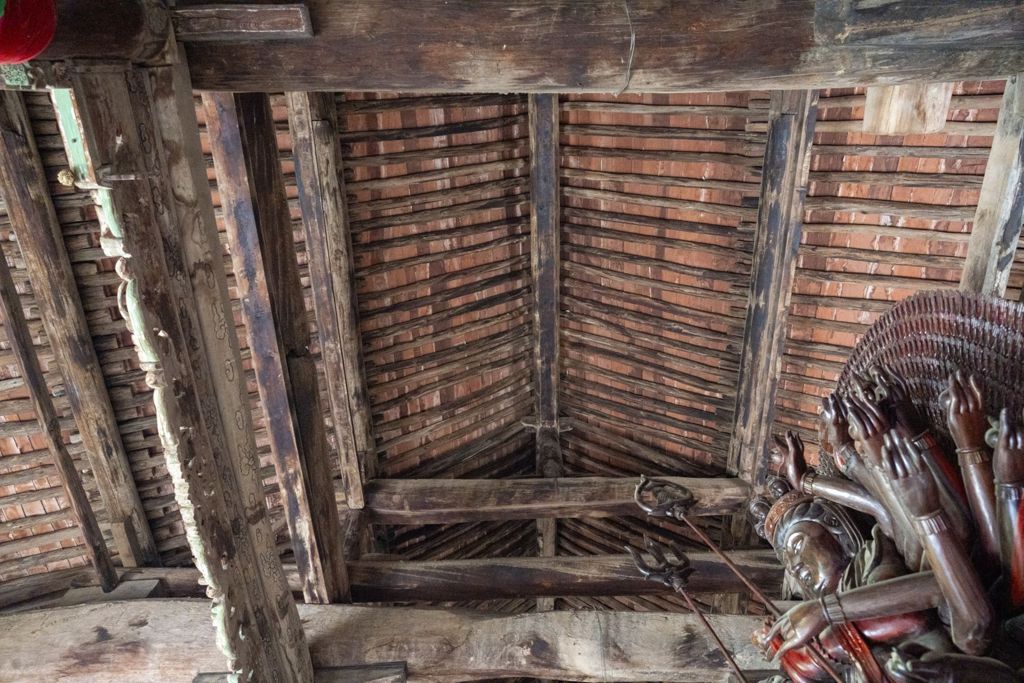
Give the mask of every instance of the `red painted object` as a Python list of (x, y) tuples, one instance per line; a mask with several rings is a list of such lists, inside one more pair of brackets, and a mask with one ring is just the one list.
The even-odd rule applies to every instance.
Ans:
[(30, 60), (43, 51), (52, 40), (56, 29), (56, 8), (54, 0), (7, 0), (0, 21), (0, 64), (12, 64)]

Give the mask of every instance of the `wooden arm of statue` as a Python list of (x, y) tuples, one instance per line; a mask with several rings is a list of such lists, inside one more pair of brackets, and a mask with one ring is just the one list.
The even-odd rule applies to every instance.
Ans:
[(1003, 583), (1008, 593), (1008, 611), (1012, 614), (1018, 613), (1024, 606), (1024, 544), (1021, 540), (1024, 522), (1024, 429), (1012, 426), (1006, 409), (1001, 412), (998, 437), (993, 462), (996, 491), (996, 516), (1000, 537), (1000, 552)]
[(886, 509), (860, 484), (845, 479), (821, 476), (808, 469), (804, 456), (804, 446), (801, 437), (792, 431), (787, 431), (785, 438), (775, 435), (776, 449), (772, 454), (772, 464), (788, 481), (793, 488), (867, 514), (874, 518), (887, 535), (891, 534), (891, 519)]
[(967, 654), (981, 654), (986, 650), (991, 640), (994, 623), (994, 611), (980, 580), (963, 547), (950, 528), (948, 520), (941, 506), (936, 482), (917, 449), (910, 441), (894, 432), (886, 435), (882, 454), (883, 464), (899, 496), (910, 514), (940, 589), (950, 610), (951, 634), (954, 643)]
[(947, 415), (948, 426), (957, 448), (957, 454), (970, 508), (978, 530), (987, 568), (992, 569), (999, 565), (999, 534), (996, 519), (994, 481), (990, 451), (985, 441), (985, 434), (988, 428), (982, 395), (977, 379), (973, 376), (967, 378), (959, 371), (949, 378), (949, 385), (941, 400)]

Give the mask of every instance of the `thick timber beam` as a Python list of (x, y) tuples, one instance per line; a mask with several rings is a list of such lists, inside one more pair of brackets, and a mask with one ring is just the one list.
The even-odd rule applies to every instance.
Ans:
[(817, 94), (812, 91), (783, 91), (772, 93), (754, 249), (755, 259), (751, 276), (735, 414), (735, 421), (728, 462), (729, 472), (753, 484), (759, 483), (766, 468), (787, 327), (787, 319), (802, 230), (804, 205), (815, 119)]
[(963, 290), (984, 295), (1004, 296), (1024, 221), (1024, 79), (1018, 74), (1007, 79), (996, 131), (983, 180), (960, 286)]
[(287, 94), (296, 176), (304, 230), (312, 296), (315, 311), (333, 426), (338, 449), (347, 507), (354, 509), (363, 508), (363, 476), (375, 477), (377, 462), (358, 323), (352, 242), (347, 206), (336, 106), (332, 94), (293, 92)]
[[(642, 514), (632, 498), (639, 478), (570, 477), (552, 478), (481, 480), (382, 479), (369, 482), (366, 488), (368, 513), (372, 522), (384, 524), (440, 524), (494, 520), (623, 516)], [(669, 477), (665, 479), (690, 489), (696, 500), (689, 513), (694, 516), (736, 513), (745, 505), (749, 496), (749, 487), (738, 479)]]
[[(112, 590), (117, 582), (117, 575), (78, 471), (64, 443), (59, 421), (34, 345), (16, 288), (5, 257), (0, 254), (0, 311), (5, 335), (27, 391), (45, 442), (62, 483), (65, 497), (84, 540), (84, 552), (97, 575), (104, 591)], [(34, 158), (24, 135), (27, 129), (12, 130), (10, 117), (12, 113), (8, 106), (0, 109), (0, 183), (9, 210), (17, 211), (35, 206), (33, 199), (46, 192), (45, 176), (35, 174)], [(13, 113), (16, 117), (25, 112), (16, 107)], [(6, 105), (13, 104), (5, 96)]]
[(987, 78), (1024, 71), (1024, 7), (1015, 0), (928, 2), (858, 3), (835, 0), (776, 0), (769, 2), (702, 0), (671, 4), (658, 0), (591, 0), (528, 0), (512, 3), (501, 0), (440, 0), (382, 5), (378, 0), (307, 0), (315, 36), (308, 40), (271, 43), (197, 43), (187, 46), (196, 89), (278, 91), (283, 90), (465, 92), (622, 92), (795, 89)]
[[(531, 223), (531, 260), (534, 334), (535, 428), (536, 474), (545, 477), (561, 477), (564, 469), (560, 441), (558, 398), (559, 390), (559, 320), (560, 286), (559, 97), (553, 94), (539, 94), (528, 97), (530, 153)], [(537, 519), (539, 556), (552, 558), (558, 550), (558, 521), (553, 518)], [(544, 598), (537, 601), (538, 611), (553, 610), (554, 600)]]
[[(123, 280), (120, 298), (147, 383), (152, 389), (159, 434), (192, 553), (214, 602), (198, 605), (207, 624), (197, 628), (222, 650), (216, 670), (223, 670), (225, 655), (231, 670), (258, 680), (309, 682), (312, 678), (312, 667), (302, 628), (277, 555), (264, 499), (244, 377), (202, 152), (187, 69), (180, 64), (144, 69), (94, 69), (72, 73), (73, 91), (54, 91), (61, 130), (77, 180), (96, 189), (106, 254), (117, 258), (117, 271)], [(189, 649), (177, 649), (178, 657), (185, 660)]]
[(156, 56), (166, 47), (170, 26), (170, 19), (166, 8), (156, 0), (56, 0), (56, 29), (52, 40), (40, 57), (41, 60), (91, 59), (142, 61)]
[(277, 150), (275, 129), (269, 97), (261, 93), (203, 93), (203, 97), (213, 159), (224, 210), (224, 220), (255, 376), (293, 548), (304, 586), (303, 592), (307, 602), (326, 603), (343, 599), (348, 591), (342, 548), (342, 537), (334, 495), (315, 365), (309, 351), (310, 339), (287, 199)]
[[(299, 611), (308, 634), (314, 666), (321, 668), (406, 661), (409, 680), (436, 683), (511, 677), (532, 677), (574, 681), (666, 681), (700, 683), (730, 680), (729, 669), (694, 614), (570, 611), (498, 616), (478, 612), (337, 605), (299, 605)], [(26, 612), (0, 617), (0, 678), (7, 680), (61, 680), (85, 683), (115, 680), (158, 680), (167, 683), (190, 683), (198, 673), (224, 670), (208, 617), (209, 602), (194, 600), (137, 600)], [(759, 616), (707, 616), (743, 671), (769, 669), (753, 644), (750, 634), (764, 623)]]
[(158, 564), (159, 556), (135, 483), (94, 346), (56, 213), (51, 199), (44, 169), (32, 132), (22, 94), (6, 90), (0, 96), (3, 102), (0, 125), (0, 151), (5, 161), (0, 186), (25, 264), (48, 341), (64, 380), (65, 391), (105, 508), (116, 550), (123, 566), (130, 567)]

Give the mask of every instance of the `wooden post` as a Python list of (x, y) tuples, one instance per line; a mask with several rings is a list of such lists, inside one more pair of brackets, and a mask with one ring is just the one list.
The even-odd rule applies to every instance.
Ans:
[[(111, 591), (117, 583), (117, 575), (76, 467), (64, 444), (59, 422), (45, 378), (42, 371), (6, 259), (0, 254), (0, 308), (3, 314), (4, 330), (30, 398), (43, 436), (62, 482), (67, 501), (84, 540), (85, 553), (96, 572), (104, 591)], [(4, 120), (0, 122), (0, 183), (8, 209), (14, 220), (26, 219), (28, 211), (39, 208), (38, 201), (48, 193), (44, 175), (38, 172), (32, 146), (22, 134), (26, 130), (12, 127), (10, 117), (24, 112), (4, 107), (0, 115)], [(5, 105), (13, 104), (9, 98), (5, 97)]]
[(355, 510), (363, 507), (363, 476), (374, 477), (378, 468), (363, 364), (361, 336), (358, 327), (351, 234), (347, 210), (342, 158), (333, 96), (326, 93), (293, 92), (287, 95), (298, 189), (305, 233), (310, 282), (327, 382), (331, 413), (339, 453), (346, 504)]
[(46, 60), (61, 60), (78, 58), (141, 61), (154, 57), (165, 48), (169, 32), (170, 22), (167, 10), (154, 0), (56, 0), (57, 23), (54, 38), (39, 59)]
[(212, 614), (219, 644), (233, 671), (256, 680), (311, 682), (312, 667), (302, 628), (277, 555), (263, 497), (256, 449), (225, 274), (212, 209), (187, 70), (181, 63), (142, 70), (94, 70), (72, 74), (75, 91), (54, 91), (61, 131), (77, 178), (94, 187), (100, 211), (104, 250), (118, 259), (117, 270), (124, 281), (119, 295), (156, 408), (159, 434), (193, 555), (214, 600)]
[(770, 444), (776, 397), (787, 330), (787, 318), (802, 229), (803, 213), (815, 119), (817, 94), (812, 91), (782, 91), (772, 93), (754, 250), (755, 259), (751, 277), (735, 414), (735, 423), (729, 451), (729, 472), (753, 484), (760, 483), (764, 475)]
[(1021, 232), (1022, 221), (1024, 217), (1024, 82), (1019, 74), (1007, 79), (997, 126), (982, 185), (960, 286), (965, 291), (994, 296), (1004, 296)]
[(348, 589), (341, 544), (342, 538), (334, 497), (315, 364), (309, 353), (310, 338), (290, 218), (277, 149), (276, 136), (269, 97), (265, 94), (203, 93), (207, 124), (229, 243), (256, 380), (284, 505), (284, 511), (307, 603), (326, 603), (345, 599)]
[[(558, 395), (559, 389), (560, 214), (559, 177), (559, 103), (557, 94), (529, 95), (528, 102), (530, 147), (531, 227), (531, 251), (534, 334), (536, 421), (536, 470), (538, 475), (546, 477), (562, 476), (563, 466), (559, 435)], [(557, 554), (558, 532), (556, 518), (537, 520), (540, 557), (552, 557)], [(536, 607), (541, 611), (554, 609), (554, 599), (539, 598)]]
[(2, 176), (8, 212), (20, 246), (46, 334), (64, 380), (67, 396), (106, 511), (117, 552), (124, 567), (159, 564), (160, 558), (135, 483), (96, 353), (45, 176), (21, 93), (6, 90), (2, 95), (4, 117), (1, 143), (6, 158), (11, 160)]
[(862, 128), (864, 132), (880, 135), (901, 135), (935, 133), (945, 128), (953, 91), (953, 82), (941, 83), (915, 83), (887, 86), (874, 86), (866, 89), (865, 106)]

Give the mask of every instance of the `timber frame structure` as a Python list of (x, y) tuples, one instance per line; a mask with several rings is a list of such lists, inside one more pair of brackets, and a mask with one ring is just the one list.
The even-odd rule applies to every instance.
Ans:
[(645, 535), (685, 547), (696, 570), (688, 588), (744, 671), (770, 670), (749, 640), (764, 618), (736, 577), (687, 530), (637, 515), (633, 489), (642, 473), (670, 478), (694, 493), (691, 515), (761, 589), (778, 596), (782, 573), (773, 552), (755, 543), (741, 512), (765, 473), (772, 432), (794, 428), (814, 450), (814, 416), (860, 334), (894, 303), (927, 288), (954, 288), (1017, 299), (1024, 295), (1024, 256), (1019, 251), (1024, 193), (1024, 7), (1012, 0), (961, 2), (554, 0), (218, 4), (148, 0), (57, 0), (57, 35), (37, 60), (0, 67), (1, 304), (5, 357), (0, 402), (0, 680), (223, 680), (231, 672), (260, 681), (425, 680), (726, 681), (731, 672), (693, 613), (668, 588), (644, 581), (621, 548)]

